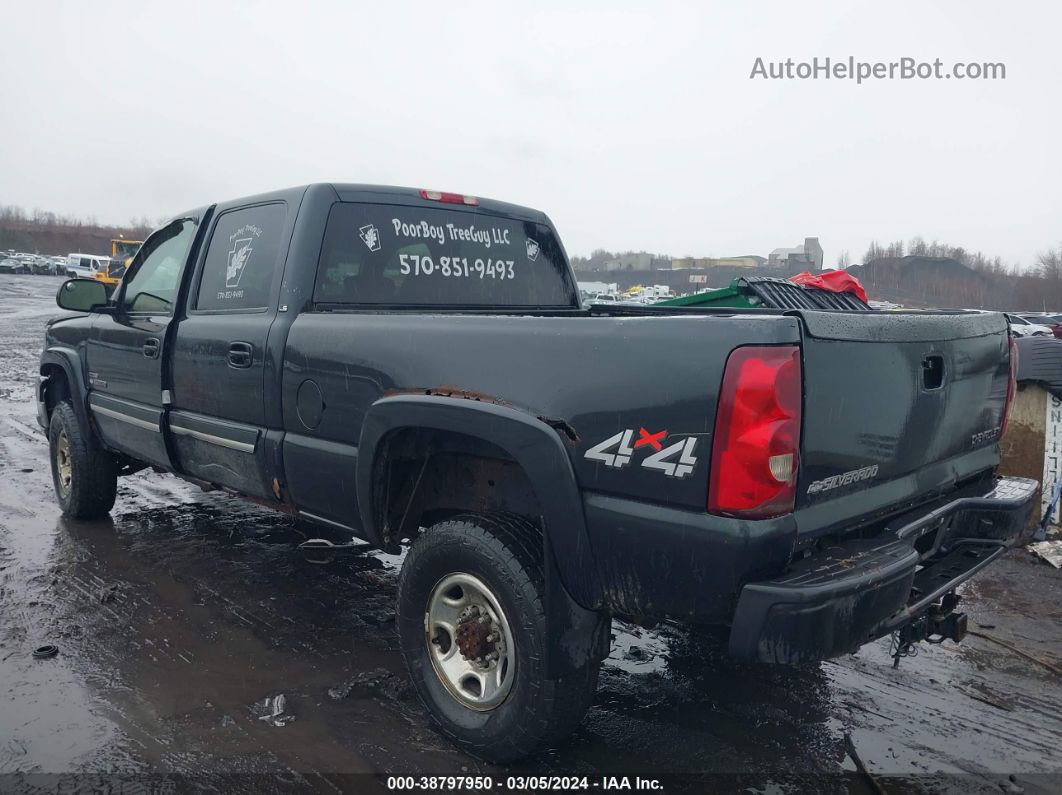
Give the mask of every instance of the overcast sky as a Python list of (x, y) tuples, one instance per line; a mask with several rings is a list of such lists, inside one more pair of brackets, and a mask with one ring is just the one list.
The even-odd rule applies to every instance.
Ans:
[[(858, 262), (870, 239), (936, 238), (1024, 264), (1062, 242), (1062, 59), (1058, 47), (1062, 5), (1047, 2), (743, 3), (384, 3), (116, 3), (99, 0), (91, 3), (5, 2), (0, 51), (0, 202), (125, 222), (145, 214), (153, 219), (214, 201), (310, 181), (389, 183), (470, 193), (533, 206), (550, 213), (572, 255), (597, 247), (718, 256), (767, 252), (818, 235), (831, 265), (843, 248)], [(820, 59), (878, 61), (1003, 62), (1006, 80), (750, 80), (757, 56), (767, 61)]]

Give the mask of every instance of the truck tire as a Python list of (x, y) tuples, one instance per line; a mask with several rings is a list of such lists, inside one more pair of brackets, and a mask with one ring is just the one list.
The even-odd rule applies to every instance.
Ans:
[(114, 505), (117, 488), (117, 467), (114, 457), (102, 448), (91, 429), (82, 427), (71, 404), (64, 400), (56, 405), (51, 416), (48, 432), (53, 483), (58, 501), (64, 516), (76, 519), (94, 519), (107, 514)]
[(532, 524), (517, 516), (467, 514), (431, 526), (415, 541), (402, 566), (398, 589), (397, 623), (402, 652), (417, 693), (441, 731), (471, 754), (493, 762), (510, 762), (554, 746), (572, 732), (587, 711), (596, 688), (600, 662), (594, 660), (568, 677), (548, 679), (545, 668), (546, 621), (541, 532)]

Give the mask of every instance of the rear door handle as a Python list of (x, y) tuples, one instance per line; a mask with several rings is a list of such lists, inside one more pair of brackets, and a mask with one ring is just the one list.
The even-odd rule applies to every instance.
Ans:
[(249, 342), (231, 342), (227, 356), (228, 365), (234, 368), (241, 369), (249, 368), (253, 361), (253, 347)]
[(143, 355), (148, 358), (157, 358), (160, 352), (160, 340), (157, 338), (146, 338), (143, 344)]

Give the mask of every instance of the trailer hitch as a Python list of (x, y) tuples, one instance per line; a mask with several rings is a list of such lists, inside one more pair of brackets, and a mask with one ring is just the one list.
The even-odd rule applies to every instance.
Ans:
[(944, 595), (939, 602), (930, 606), (926, 613), (892, 633), (891, 654), (894, 668), (898, 667), (901, 657), (916, 656), (917, 652), (916, 643), (923, 641), (932, 644), (937, 644), (949, 639), (957, 643), (962, 641), (967, 633), (968, 620), (966, 613), (956, 613), (955, 609), (961, 601), (961, 597), (953, 591)]

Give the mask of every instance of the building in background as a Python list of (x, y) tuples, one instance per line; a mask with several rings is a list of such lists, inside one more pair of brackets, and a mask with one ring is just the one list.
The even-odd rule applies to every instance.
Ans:
[(659, 256), (644, 252), (627, 252), (620, 254), (610, 255), (606, 258), (595, 256), (589, 259), (573, 257), (573, 266), (576, 270), (594, 272), (643, 271), (670, 270), (672, 266), (672, 259), (667, 256)]
[(768, 265), (774, 267), (787, 267), (813, 271), (822, 269), (823, 261), (823, 250), (817, 237), (806, 237), (803, 246), (788, 248), (777, 248), (771, 251), (768, 257)]
[(654, 257), (646, 252), (628, 252), (617, 256), (613, 259), (607, 260), (604, 264), (604, 271), (635, 270), (650, 270)]
[(712, 257), (691, 257), (675, 258), (671, 260), (671, 269), (704, 269), (722, 267), (735, 268), (759, 268), (764, 266), (767, 260), (761, 256), (753, 255), (742, 255), (744, 256), (716, 258)]

